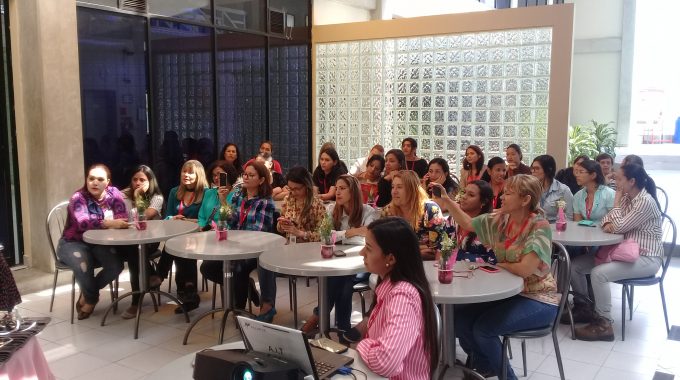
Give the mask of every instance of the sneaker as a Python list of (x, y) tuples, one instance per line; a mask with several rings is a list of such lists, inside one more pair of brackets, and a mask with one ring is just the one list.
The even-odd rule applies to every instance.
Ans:
[(274, 317), (277, 313), (276, 309), (273, 306), (270, 310), (263, 314), (258, 315), (255, 319), (259, 321), (265, 322), (268, 323), (272, 323)]
[[(572, 309), (572, 314), (574, 323), (590, 323), (593, 319), (594, 310), (590, 304), (579, 303), (575, 303)], [(570, 325), (571, 323), (568, 310), (569, 305), (565, 305), (565, 309), (564, 309), (560, 319), (560, 324)]]
[(609, 319), (597, 315), (590, 324), (575, 329), (575, 338), (579, 340), (588, 341), (614, 341), (615, 339), (612, 323)]
[(132, 319), (136, 317), (137, 313), (137, 308), (139, 308), (135, 305), (132, 305), (122, 313), (121, 316), (124, 319)]

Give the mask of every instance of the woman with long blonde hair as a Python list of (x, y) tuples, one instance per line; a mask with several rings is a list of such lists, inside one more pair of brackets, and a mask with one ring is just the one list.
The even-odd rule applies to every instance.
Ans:
[(435, 251), (440, 248), (442, 238), (446, 231), (446, 222), (438, 204), (429, 199), (427, 192), (420, 186), (420, 179), (415, 172), (408, 170), (401, 170), (393, 175), (391, 197), (391, 201), (383, 211), (383, 216), (396, 216), (405, 219), (414, 230), (419, 238), (421, 254), (425, 260), (431, 260), (435, 258)]

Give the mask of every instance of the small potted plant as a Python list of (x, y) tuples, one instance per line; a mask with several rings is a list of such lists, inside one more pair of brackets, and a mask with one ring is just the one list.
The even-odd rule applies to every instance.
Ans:
[(149, 207), (150, 203), (146, 197), (142, 196), (137, 196), (135, 199), (135, 206), (137, 214), (136, 215), (135, 225), (138, 230), (146, 230), (147, 224), (145, 218), (145, 210)]
[(218, 220), (215, 227), (217, 239), (219, 241), (223, 240), (227, 240), (228, 221), (231, 217), (233, 213), (232, 209), (228, 203), (226, 203), (220, 206), (218, 217)]
[(566, 208), (566, 203), (564, 199), (560, 199), (556, 201), (556, 205), (558, 209), (558, 213), (556, 223), (556, 230), (559, 231), (565, 231), (567, 227), (567, 220), (564, 211), (565, 206)]
[(456, 259), (453, 253), (456, 249), (457, 245), (456, 241), (452, 239), (445, 233), (441, 241), (440, 257), (439, 259), (438, 278), (439, 282), (443, 284), (448, 284), (452, 282), (453, 276), (453, 267), (455, 263)]
[(333, 235), (333, 222), (330, 215), (326, 214), (323, 219), (318, 228), (319, 233), (321, 238), (321, 254), (323, 258), (331, 258), (333, 255), (334, 246)]

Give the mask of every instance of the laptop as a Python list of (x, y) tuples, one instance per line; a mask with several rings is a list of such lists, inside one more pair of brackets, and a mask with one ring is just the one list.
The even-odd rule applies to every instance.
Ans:
[(313, 375), (314, 379), (328, 379), (340, 368), (351, 364), (354, 359), (347, 356), (334, 353), (310, 346), (307, 339), (301, 331), (240, 316), (236, 316), (239, 325), (245, 346), (247, 350), (265, 353), (282, 358), (298, 365), (307, 376)]

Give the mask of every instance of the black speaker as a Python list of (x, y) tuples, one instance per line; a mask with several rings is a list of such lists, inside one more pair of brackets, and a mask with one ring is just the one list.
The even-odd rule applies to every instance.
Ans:
[(272, 380), (277, 379), (302, 380), (305, 376), (296, 364), (261, 353), (241, 349), (227, 350), (213, 350), (207, 349), (196, 354), (193, 376), (194, 380)]

